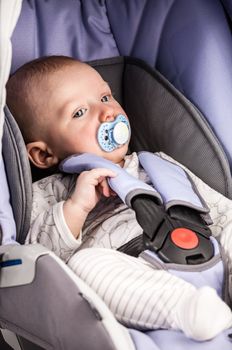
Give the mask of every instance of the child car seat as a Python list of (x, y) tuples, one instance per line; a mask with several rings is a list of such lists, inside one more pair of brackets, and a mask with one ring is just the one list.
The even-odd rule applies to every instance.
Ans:
[[(13, 247), (11, 254), (9, 247), (2, 247), (2, 259), (1, 280), (6, 284), (13, 278), (12, 286), (5, 288), (3, 283), (0, 291), (1, 305), (1, 327), (9, 329), (20, 335), (21, 349), (53, 348), (58, 349), (76, 349), (78, 336), (78, 348), (85, 349), (95, 348), (116, 349), (129, 349), (135, 347), (139, 349), (154, 349), (163, 344), (159, 331), (153, 336), (153, 332), (145, 334), (134, 330), (130, 331), (134, 344), (130, 339), (127, 331), (116, 322), (109, 311), (93, 293), (56, 258), (44, 249), (29, 247)], [(190, 103), (158, 73), (133, 60), (109, 60), (104, 69), (100, 63), (94, 62), (100, 72), (105, 75), (112, 85), (117, 97), (124, 105), (133, 122), (131, 150), (161, 150), (169, 154), (187, 166), (212, 186), (227, 196), (231, 197), (231, 177), (227, 159), (211, 129), (194, 106)], [(21, 15), (13, 37), (13, 60), (12, 71), (26, 61), (45, 54), (69, 54), (84, 60), (119, 55), (120, 37), (116, 45), (109, 24), (113, 27), (112, 17), (119, 14), (120, 4), (128, 4), (136, 9), (137, 2), (117, 1), (117, 10), (109, 10), (113, 2), (107, 1), (97, 3), (93, 1), (83, 2), (81, 7), (70, 0), (65, 2), (51, 0), (42, 2), (24, 1)], [(17, 140), (19, 141), (19, 150), (24, 150), (21, 138), (18, 134), (17, 127), (7, 111), (9, 121), (5, 122), (4, 155), (8, 180), (11, 192), (11, 200), (18, 229), (17, 236), (18, 242), (23, 243), (26, 235), (30, 209), (30, 178), (26, 157), (15, 153), (14, 146), (18, 151)], [(169, 13), (170, 7), (180, 6), (181, 1), (168, 1), (165, 14)], [(186, 339), (179, 335), (185, 348), (196, 347), (196, 343), (185, 343)], [(216, 349), (222, 345), (220, 335), (212, 345)], [(197, 3), (199, 7), (204, 6), (202, 1), (189, 1), (192, 6)], [(10, 270), (7, 261), (20, 263)], [(220, 9), (219, 16), (225, 19), (219, 1), (215, 1)], [(16, 180), (21, 180), (21, 188), (11, 184)], [(147, 94), (146, 90), (151, 81), (154, 88)], [(30, 266), (32, 271), (26, 273), (22, 267)], [(145, 1), (147, 9), (151, 8), (152, 1)], [(166, 350), (170, 345), (173, 350), (173, 340), (164, 346)], [(64, 30), (63, 19), (68, 17), (68, 22)], [(78, 320), (77, 312), (82, 315), (82, 325)], [(161, 2), (156, 1), (159, 10), (163, 9)], [(141, 17), (141, 21), (137, 18), (137, 24), (147, 22)], [(209, 169), (214, 169), (214, 175), (209, 177)], [(20, 178), (12, 179), (11, 173), (17, 174)], [(69, 27), (70, 23), (80, 27), (75, 29)], [(144, 133), (140, 135), (141, 123), (144, 127)], [(69, 285), (69, 293), (61, 287)], [(142, 29), (135, 38), (142, 38)], [(67, 321), (72, 318), (77, 321), (71, 324)], [(28, 251), (31, 259), (26, 265)], [(149, 105), (148, 113), (144, 113), (144, 108)], [(56, 293), (56, 300), (52, 298), (54, 289)], [(58, 310), (56, 305), (66, 305)], [(77, 6), (78, 12), (73, 11), (73, 6)], [(12, 164), (18, 167), (12, 172)], [(45, 35), (48, 28), (51, 36)], [(155, 339), (152, 343), (148, 335)], [(99, 342), (93, 342), (96, 336)], [(37, 286), (43, 284), (42, 290)], [(10, 271), (14, 271), (10, 279)], [(117, 343), (119, 334), (121, 341)], [(164, 22), (165, 16), (160, 16)], [(15, 300), (21, 300), (16, 305)], [(31, 30), (27, 31), (30, 23)], [(31, 295), (36, 296), (33, 301)], [(177, 124), (183, 125), (180, 129)], [(36, 274), (33, 278), (36, 265)], [(138, 98), (144, 95), (144, 99)], [(194, 147), (191, 146), (194, 139)], [(72, 296), (76, 295), (75, 301)], [(47, 318), (48, 313), (52, 316)], [(197, 344), (199, 350), (201, 345)]]
[[(144, 344), (147, 343), (146, 349), (153, 349), (155, 345), (159, 349), (167, 349), (174, 346), (172, 341), (166, 344), (160, 335), (160, 331), (143, 333), (134, 330), (126, 331), (118, 324), (109, 311), (86, 285), (70, 272), (66, 266), (45, 249), (38, 245), (26, 246), (5, 246), (1, 247), (2, 257), (1, 286), (0, 295), (3, 305), (1, 311), (1, 326), (16, 332), (20, 337), (23, 344), (22, 349), (28, 349), (30, 340), (42, 348), (69, 349), (75, 349), (78, 340), (79, 349), (88, 349), (93, 348), (93, 337), (97, 336), (99, 340), (94, 348), (118, 349), (132, 349), (135, 345), (137, 349), (145, 349)], [(182, 144), (189, 144), (189, 136), (194, 134), (205, 147), (206, 152), (213, 151), (213, 136), (208, 137), (208, 125), (204, 123), (199, 125), (200, 116), (198, 111), (170, 84), (158, 73), (136, 59), (119, 57), (91, 63), (110, 84), (119, 102), (123, 104), (130, 118), (132, 127), (132, 150), (148, 149), (152, 151), (157, 150), (157, 141), (156, 136), (162, 135), (164, 127), (175, 133), (175, 123), (181, 124), (182, 116), (185, 116), (185, 132), (182, 138)], [(17, 242), (24, 243), (29, 221), (24, 217), (24, 226), (20, 225), (23, 214), (30, 212), (31, 199), (30, 176), (29, 167), (24, 145), (17, 126), (8, 109), (6, 107), (6, 119), (3, 143), (3, 151), (6, 161), (6, 171), (9, 182), (10, 189), (14, 188), (14, 192), (11, 192), (12, 204), (15, 214), (20, 207), (21, 213), (15, 215), (17, 230)], [(224, 344), (225, 350), (229, 344), (226, 335), (222, 334), (211, 341), (211, 346), (217, 347), (219, 343)], [(206, 346), (192, 341), (188, 344), (187, 338), (182, 335), (185, 346)], [(150, 127), (145, 127), (141, 133), (136, 132), (137, 125), (141, 126), (141, 121), (145, 126), (148, 122)], [(22, 310), (23, 304), (31, 315), (29, 319)], [(141, 103), (134, 106), (134, 101), (142, 96)], [(73, 316), (77, 320), (70, 325), (69, 320)], [(174, 333), (179, 337), (179, 332), (169, 331), (172, 338)], [(78, 314), (82, 314), (82, 323), (78, 321)], [(15, 173), (17, 177), (12, 178), (9, 173)], [(129, 337), (129, 331), (134, 341), (134, 345)], [(12, 187), (14, 182), (22, 186)], [(15, 264), (9, 272), (9, 264)], [(17, 329), (15, 325), (15, 315), (17, 315)], [(161, 112), (164, 119), (158, 120)], [(56, 330), (56, 339), (54, 335), (54, 322)], [(145, 339), (145, 343), (140, 345), (141, 339)], [(15, 306), (14, 300), (21, 300)], [(218, 171), (223, 173), (222, 168), (218, 167)], [(136, 85), (135, 81), (144, 81)], [(170, 116), (170, 104), (173, 111)], [(9, 303), (3, 303), (6, 297)], [(158, 129), (155, 137), (151, 136)], [(117, 339), (119, 333), (121, 341)], [(62, 306), (57, 309), (57, 304)], [(218, 157), (215, 167), (218, 165)], [(154, 116), (151, 121), (150, 115)], [(42, 291), (39, 286), (43, 285)], [(132, 89), (134, 85), (138, 87)], [(54, 298), (54, 288), (56, 292)]]

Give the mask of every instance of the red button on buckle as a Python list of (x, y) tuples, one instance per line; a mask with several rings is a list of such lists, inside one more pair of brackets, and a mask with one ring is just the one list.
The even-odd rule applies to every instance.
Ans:
[(199, 239), (195, 232), (192, 231), (192, 230), (184, 228), (176, 228), (178, 229), (174, 229), (171, 233), (171, 239), (175, 245), (181, 248), (186, 249), (192, 249), (196, 248), (199, 242)]

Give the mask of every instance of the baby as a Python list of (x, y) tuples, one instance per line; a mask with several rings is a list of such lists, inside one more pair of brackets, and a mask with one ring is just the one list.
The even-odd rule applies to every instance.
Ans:
[[(232, 326), (232, 314), (230, 309), (217, 295), (213, 288), (207, 287), (198, 288), (164, 270), (158, 270), (141, 258), (135, 258), (119, 252), (115, 250), (132, 239), (142, 234), (142, 229), (136, 221), (134, 212), (125, 205), (108, 186), (107, 178), (117, 176), (116, 172), (103, 168), (99, 168), (84, 172), (77, 176), (58, 173), (43, 179), (33, 184), (33, 205), (30, 230), (27, 237), (26, 243), (40, 243), (52, 250), (62, 259), (88, 284), (99, 294), (120, 322), (131, 327), (146, 330), (159, 328), (181, 330), (188, 336), (197, 340), (209, 340), (224, 330)], [(19, 68), (9, 80), (7, 86), (7, 105), (16, 119), (24, 138), (29, 159), (38, 168), (45, 169), (55, 166), (65, 158), (73, 154), (89, 152), (98, 155), (111, 161), (145, 182), (150, 181), (139, 165), (136, 153), (127, 156), (129, 140), (107, 153), (100, 147), (97, 137), (98, 128), (105, 122), (113, 122), (118, 115), (123, 115), (127, 121), (127, 114), (113, 96), (110, 87), (92, 67), (68, 57), (60, 56), (51, 56), (32, 61)], [(221, 196), (209, 188), (198, 179), (192, 175), (203, 196), (208, 197), (208, 191), (212, 191), (214, 197)], [(227, 241), (226, 252), (232, 251), (230, 240), (221, 239), (221, 243)], [(232, 210), (232, 202), (228, 200), (228, 210)]]

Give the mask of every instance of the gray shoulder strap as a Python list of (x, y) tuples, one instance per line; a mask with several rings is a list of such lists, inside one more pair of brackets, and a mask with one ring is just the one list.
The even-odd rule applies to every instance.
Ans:
[(183, 205), (197, 210), (202, 213), (208, 213), (209, 209), (193, 183), (186, 172), (179, 166), (159, 157), (159, 156), (149, 152), (140, 152), (138, 156), (140, 163), (145, 170), (149, 176), (151, 181), (156, 189), (160, 194), (163, 200), (166, 210), (175, 205)]
[(131, 201), (133, 197), (142, 194), (147, 194), (155, 198), (159, 202), (157, 203), (162, 203), (162, 199), (156, 190), (152, 187), (127, 173), (126, 171), (117, 165), (103, 158), (89, 153), (84, 153), (86, 154), (72, 156), (64, 160), (60, 165), (60, 170), (69, 173), (81, 173), (82, 171), (89, 170), (96, 168), (105, 168), (113, 170), (117, 175), (115, 178), (110, 178), (108, 181), (110, 186), (118, 195), (124, 203), (131, 207)]

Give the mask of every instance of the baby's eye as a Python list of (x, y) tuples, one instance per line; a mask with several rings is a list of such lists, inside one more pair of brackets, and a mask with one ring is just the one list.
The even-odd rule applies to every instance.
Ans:
[(80, 108), (74, 115), (73, 117), (78, 118), (79, 118), (83, 116), (87, 110), (86, 108)]
[(110, 95), (106, 95), (102, 97), (101, 100), (103, 102), (109, 102), (110, 100)]

